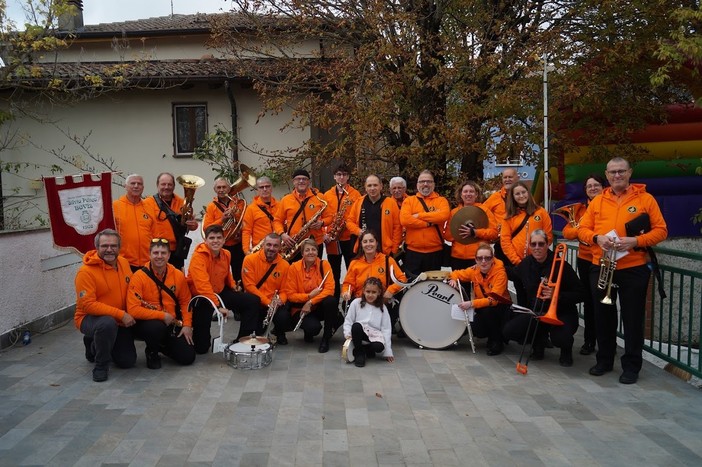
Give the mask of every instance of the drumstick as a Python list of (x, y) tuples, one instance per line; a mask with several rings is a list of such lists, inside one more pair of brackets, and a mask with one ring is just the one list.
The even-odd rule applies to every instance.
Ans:
[[(470, 344), (471, 344), (472, 351), (475, 355), (475, 346), (472, 331), (468, 317), (467, 310), (463, 310), (464, 312), (465, 320), (468, 332)], [(461, 279), (457, 279), (457, 283), (460, 296), (462, 302), (465, 301), (460, 280)]]
[(322, 288), (330, 272), (329, 270), (324, 276), (318, 288)]

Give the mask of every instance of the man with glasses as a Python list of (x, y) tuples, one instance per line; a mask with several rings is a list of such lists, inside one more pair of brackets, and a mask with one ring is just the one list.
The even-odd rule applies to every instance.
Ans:
[(158, 175), (157, 180), (157, 194), (144, 200), (145, 208), (154, 220), (153, 233), (154, 237), (168, 239), (171, 250), (169, 262), (177, 268), (182, 270), (187, 255), (186, 248), (176, 250), (180, 241), (181, 247), (185, 241), (189, 247), (187, 232), (198, 229), (198, 222), (193, 219), (188, 220), (185, 225), (181, 225), (181, 213), (185, 200), (174, 193), (175, 185), (175, 178), (173, 174), (165, 172)]
[[(325, 201), (311, 185), (309, 171), (302, 169), (298, 169), (293, 174), (293, 191), (282, 198), (274, 215), (274, 232), (281, 236), (284, 250), (291, 251), (305, 239), (299, 238), (296, 246), (295, 236), (308, 224), (309, 233), (303, 236), (307, 238), (313, 237), (318, 245), (320, 258), (322, 254), (324, 233), (322, 229), (325, 224), (325, 219), (320, 215), (313, 221), (315, 215), (325, 210)], [(293, 262), (301, 258), (301, 254), (298, 250), (289, 262)]]
[(224, 247), (230, 254), (231, 267), (233, 276), (236, 281), (240, 281), (241, 277), (241, 270), (244, 254), (242, 247), (242, 236), (241, 229), (233, 232), (230, 229), (234, 229), (238, 221), (242, 219), (245, 213), (246, 203), (242, 198), (237, 197), (231, 198), (229, 194), (231, 187), (228, 181), (223, 178), (216, 178), (214, 185), (215, 197), (208, 205), (203, 220), (203, 233), (210, 225), (217, 225), (224, 226), (230, 223), (229, 229), (223, 234), (231, 236), (224, 242)]
[(130, 368), (136, 363), (136, 352), (131, 328), (135, 323), (134, 317), (127, 312), (127, 288), (132, 274), (128, 261), (119, 255), (120, 247), (120, 236), (116, 230), (106, 229), (96, 234), (94, 241), (96, 249), (87, 252), (75, 278), (76, 298), (76, 309), (74, 317), (75, 326), (84, 336), (85, 356), (88, 361), (95, 364), (93, 371), (93, 381), (102, 382), (108, 380), (109, 364), (111, 360), (119, 368)]
[(120, 235), (122, 245), (119, 253), (128, 261), (133, 273), (149, 261), (149, 242), (153, 235), (153, 219), (147, 210), (142, 198), (144, 187), (143, 177), (137, 174), (130, 174), (125, 181), (126, 194), (113, 202), (113, 210), (116, 228)]
[[(549, 335), (554, 346), (560, 348), (559, 365), (566, 367), (573, 366), (572, 348), (578, 325), (577, 303), (582, 302), (586, 293), (575, 272), (569, 264), (564, 260), (557, 305), (557, 318), (562, 321), (563, 325), (550, 325), (543, 322), (539, 322), (537, 334), (533, 337), (536, 326), (533, 322), (528, 336), (526, 333), (533, 315), (516, 313), (514, 317), (505, 324), (503, 334), (506, 340), (512, 340), (522, 343), (533, 339), (531, 360), (542, 360), (547, 339)], [(527, 301), (518, 304), (542, 315), (548, 311), (555, 287), (543, 286), (541, 297), (537, 297), (539, 286), (550, 278), (555, 255), (549, 248), (548, 237), (545, 231), (538, 229), (530, 233), (529, 254), (516, 267), (508, 269), (508, 277), (519, 287), (525, 289)]]
[(171, 358), (181, 365), (191, 365), (195, 358), (192, 335), (192, 315), (188, 308), (191, 295), (187, 281), (182, 271), (169, 264), (170, 250), (169, 240), (162, 238), (154, 238), (150, 244), (150, 262), (132, 276), (127, 295), (128, 310), (137, 321), (134, 334), (146, 342), (146, 362), (149, 369), (161, 369), (160, 352)]
[(451, 272), (449, 284), (458, 290), (460, 280), (464, 282), (460, 286), (465, 285), (467, 290), (471, 291), (470, 282), (474, 295), (474, 299), (468, 295), (464, 295), (465, 300), (460, 303), (459, 307), (467, 312), (470, 308), (475, 310), (474, 318), (470, 325), (475, 337), (483, 338), (487, 337), (487, 355), (492, 356), (500, 355), (504, 347), (502, 329), (509, 309), (507, 305), (499, 303), (495, 297), (498, 296), (507, 301), (511, 300), (507, 287), (508, 280), (503, 262), (494, 258), (493, 248), (488, 243), (480, 243), (476, 251), (476, 264), (468, 268)]
[(646, 296), (651, 272), (647, 265), (646, 249), (656, 245), (667, 238), (667, 226), (656, 200), (646, 192), (645, 185), (630, 183), (632, 170), (627, 160), (616, 156), (608, 162), (605, 174), (610, 186), (591, 201), (585, 214), (580, 221), (579, 240), (593, 245), (592, 266), (590, 277), (594, 305), (597, 342), (596, 364), (588, 372), (595, 377), (612, 371), (616, 352), (616, 333), (618, 321), (615, 307), (601, 303), (609, 287), (597, 288), (601, 270), (600, 260), (604, 255), (614, 254), (616, 261), (613, 266), (611, 295), (612, 301), (619, 300), (624, 333), (625, 349), (621, 359), (622, 373), (618, 381), (623, 384), (635, 384), (642, 366)]
[[(334, 171), (335, 185), (323, 194), (328, 204), (325, 214), (327, 221), (327, 232), (324, 237), (327, 253), (327, 257), (333, 273), (335, 281), (334, 296), (339, 297), (342, 256), (347, 270), (352, 259), (355, 240), (345, 225), (351, 210), (351, 206), (361, 197), (360, 193), (348, 183), (350, 174), (348, 166), (341, 164)], [(336, 229), (336, 234), (333, 238), (329, 234), (329, 229)]]
[(272, 196), (272, 182), (270, 178), (266, 176), (262, 176), (257, 179), (256, 186), (257, 194), (253, 199), (246, 211), (244, 215), (242, 231), (242, 244), (244, 252), (248, 255), (252, 249), (262, 243), (265, 236), (269, 233), (274, 231), (274, 213), (276, 212), (278, 204), (276, 198)]
[(406, 229), (406, 251), (403, 266), (404, 271), (416, 276), (425, 271), (440, 270), (442, 265), (444, 243), (442, 231), (450, 215), (450, 208), (448, 200), (434, 191), (435, 185), (433, 174), (428, 170), (423, 170), (419, 175), (417, 182), (417, 195), (409, 196), (403, 203), (400, 214), (401, 225)]

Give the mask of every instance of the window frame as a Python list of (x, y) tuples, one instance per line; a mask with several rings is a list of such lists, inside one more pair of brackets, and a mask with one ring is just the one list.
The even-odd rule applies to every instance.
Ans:
[[(206, 101), (202, 102), (172, 102), (172, 117), (173, 139), (173, 157), (180, 158), (189, 158), (193, 156), (196, 146), (207, 136), (209, 129), (209, 118), (208, 105)], [(179, 151), (179, 139), (178, 126), (179, 122), (178, 117), (178, 109), (187, 108), (193, 109), (191, 116), (194, 134), (190, 135), (191, 139), (194, 137), (195, 139), (192, 151), (186, 152)], [(199, 142), (198, 138), (196, 120), (196, 113), (198, 108), (204, 108), (204, 132)]]

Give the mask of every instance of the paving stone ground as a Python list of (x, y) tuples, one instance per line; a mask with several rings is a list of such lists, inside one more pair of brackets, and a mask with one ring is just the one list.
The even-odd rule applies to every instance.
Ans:
[[(501, 356), (488, 357), (480, 339), (475, 356), (464, 339), (451, 350), (420, 350), (407, 339), (394, 339), (395, 364), (373, 359), (362, 369), (340, 361), (341, 336), (335, 336), (330, 353), (318, 354), (316, 344), (304, 344), (301, 331), (289, 335), (290, 345), (276, 348), (271, 366), (257, 370), (236, 370), (227, 365), (220, 353), (199, 356), (192, 367), (180, 367), (164, 357), (162, 370), (147, 370), (141, 341), (136, 345), (140, 355), (135, 369), (111, 369), (109, 381), (95, 384), (91, 379), (92, 365), (84, 359), (81, 335), (69, 324), (46, 334), (34, 336), (31, 345), (12, 348), (0, 354), (0, 465), (251, 466), (342, 466), (411, 465), (562, 466), (702, 465), (702, 391), (645, 362), (638, 384), (627, 386), (618, 383), (620, 369), (599, 378), (586, 373), (595, 358), (576, 355), (571, 369), (558, 366), (558, 349), (547, 349), (546, 360), (530, 363), (527, 377), (514, 371), (520, 348), (512, 343)], [(237, 323), (229, 322), (226, 334), (234, 335)]]

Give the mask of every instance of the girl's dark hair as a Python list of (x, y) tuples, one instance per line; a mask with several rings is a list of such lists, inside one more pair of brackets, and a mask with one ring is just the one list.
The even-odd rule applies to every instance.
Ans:
[(364, 307), (367, 302), (364, 293), (366, 286), (370, 285), (374, 285), (379, 289), (379, 293), (374, 303), (370, 303), (370, 304), (379, 308), (382, 312), (384, 308), (383, 298), (384, 290), (381, 280), (375, 277), (368, 277), (365, 281), (362, 288), (361, 299), (360, 307)]
[(362, 240), (365, 235), (371, 234), (376, 241), (376, 252), (380, 252), (378, 247), (380, 242), (378, 240), (378, 236), (375, 231), (371, 229), (368, 229), (361, 232), (358, 238), (358, 250), (356, 255), (354, 259), (364, 258), (364, 252), (362, 246)]
[(527, 190), (528, 198), (527, 204), (525, 210), (528, 216), (532, 216), (538, 207), (533, 197), (525, 183), (521, 181), (517, 181), (508, 191), (505, 205), (506, 211), (505, 220), (516, 216), (519, 212), (519, 207), (514, 199), (513, 192), (516, 187), (522, 187)]

